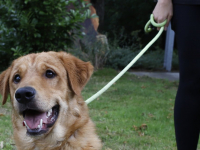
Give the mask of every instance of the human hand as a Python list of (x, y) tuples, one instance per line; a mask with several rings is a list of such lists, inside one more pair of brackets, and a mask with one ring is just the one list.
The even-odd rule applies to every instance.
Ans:
[[(166, 30), (173, 15), (173, 9), (172, 0), (158, 0), (158, 1), (153, 11), (154, 19), (157, 23), (161, 23), (167, 19), (167, 22), (165, 26), (165, 30)], [(157, 28), (158, 30), (161, 28)]]

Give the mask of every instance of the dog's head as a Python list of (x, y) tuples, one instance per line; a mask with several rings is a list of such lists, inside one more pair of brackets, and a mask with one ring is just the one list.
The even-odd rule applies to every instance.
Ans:
[(81, 96), (81, 91), (89, 79), (93, 71), (92, 65), (88, 62), (84, 62), (77, 58), (71, 55), (64, 52), (42, 52), (44, 53), (30, 54), (16, 59), (8, 69), (1, 73), (0, 78), (0, 92), (3, 98), (3, 104), (5, 104), (9, 93), (14, 113), (14, 121), (17, 127), (21, 126), (20, 129), (26, 130), (28, 134), (33, 136), (37, 135), (41, 135), (48, 134), (57, 124), (62, 126), (62, 122), (68, 118), (68, 124), (73, 123), (75, 119), (68, 117), (72, 114), (74, 116), (79, 116), (82, 111), (79, 109), (86, 109), (84, 108), (79, 108), (79, 105), (85, 105), (82, 99), (80, 100), (73, 98)]

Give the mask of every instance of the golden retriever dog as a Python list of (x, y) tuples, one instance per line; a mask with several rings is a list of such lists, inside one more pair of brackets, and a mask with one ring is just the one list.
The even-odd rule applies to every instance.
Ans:
[(3, 104), (5, 104), (9, 94), (11, 101), (13, 110), (12, 113), (12, 120), (14, 132), (14, 139), (17, 150), (101, 150), (102, 145), (96, 133), (94, 124), (91, 120), (88, 113), (88, 108), (81, 95), (81, 91), (88, 81), (93, 71), (93, 66), (88, 62), (84, 62), (77, 58), (65, 52), (44, 52), (42, 53), (30, 54), (19, 58), (13, 61), (13, 62), (9, 68), (0, 74), (0, 92), (3, 98)]

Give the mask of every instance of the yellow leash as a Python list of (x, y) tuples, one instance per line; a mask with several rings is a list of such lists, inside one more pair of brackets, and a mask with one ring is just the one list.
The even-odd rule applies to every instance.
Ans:
[(153, 14), (151, 14), (150, 19), (145, 26), (145, 29), (144, 29), (146, 33), (150, 32), (152, 30), (150, 26), (151, 24), (156, 27), (160, 27), (160, 29), (156, 36), (143, 48), (140, 52), (126, 67), (115, 77), (106, 85), (99, 91), (95, 94), (85, 101), (88, 104), (94, 100), (102, 94), (118, 80), (128, 69), (130, 69), (131, 66), (143, 55), (149, 48), (161, 35), (164, 30), (164, 27), (167, 22), (167, 20), (163, 21), (165, 22), (160, 23), (156, 23), (154, 20)]

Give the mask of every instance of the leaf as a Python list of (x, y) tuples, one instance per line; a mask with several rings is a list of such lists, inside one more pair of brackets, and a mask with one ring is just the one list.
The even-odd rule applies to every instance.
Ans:
[(0, 114), (0, 117), (5, 116), (4, 114)]
[(145, 124), (143, 124), (139, 127), (143, 130), (146, 130), (147, 129), (147, 125)]
[(142, 132), (138, 132), (139, 137), (140, 136), (144, 136), (144, 133)]
[(135, 129), (136, 132), (138, 129), (138, 127), (134, 125), (133, 124), (133, 128)]
[(49, 5), (50, 3), (51, 2), (44, 1), (43, 4), (45, 5)]
[(147, 125), (146, 124), (142, 124), (142, 125), (138, 127), (134, 125), (133, 124), (133, 128), (136, 130), (134, 131), (142, 131), (147, 129)]
[(31, 23), (31, 24), (35, 26), (38, 22), (39, 21), (35, 18), (34, 17)]
[(25, 0), (24, 2), (26, 5), (29, 1), (30, 0)]
[(40, 15), (44, 15), (46, 14), (42, 11), (40, 11), (39, 13)]

